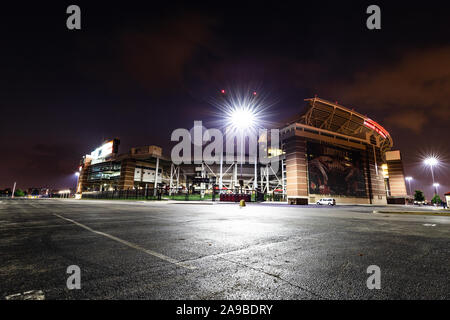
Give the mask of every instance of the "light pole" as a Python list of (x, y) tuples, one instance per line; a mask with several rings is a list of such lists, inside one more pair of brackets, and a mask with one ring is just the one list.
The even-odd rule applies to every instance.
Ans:
[[(257, 174), (258, 166), (259, 135), (258, 130), (263, 127), (264, 120), (264, 111), (270, 107), (267, 100), (255, 91), (248, 92), (240, 90), (227, 92), (221, 89), (221, 94), (225, 97), (218, 102), (217, 106), (224, 116), (224, 125), (227, 137), (227, 144), (229, 140), (228, 134), (231, 134), (232, 139), (241, 142), (241, 147), (237, 152), (241, 151), (241, 180), (243, 172), (242, 171), (243, 164), (248, 158), (249, 164), (254, 161), (254, 178), (253, 189), (256, 190), (258, 178)], [(256, 149), (254, 145), (249, 146), (249, 157), (246, 157), (246, 148), (245, 143), (248, 137), (249, 144), (256, 140)], [(237, 164), (239, 160), (235, 156), (236, 162), (233, 176), (237, 181)]]
[(11, 197), (13, 200), (14, 196), (14, 195), (16, 187), (16, 182), (14, 182), (14, 184)]
[(433, 183), (433, 185), (435, 189), (435, 194), (438, 194), (438, 191), (439, 183)]
[(413, 178), (409, 176), (404, 178), (406, 179), (405, 180), (408, 182), (409, 190), (410, 195), (412, 196), (411, 185), (411, 180), (413, 180)]
[[(255, 112), (251, 106), (233, 106), (233, 108), (228, 114), (228, 126), (230, 130), (238, 133), (239, 135), (241, 147), (240, 150), (241, 157), (240, 158), (240, 179), (243, 180), (242, 171), (243, 164), (245, 161), (245, 133), (249, 133), (256, 129), (257, 124), (257, 120)], [(257, 178), (257, 172), (256, 168), (257, 164), (257, 161), (255, 161), (255, 182)], [(242, 192), (242, 185), (241, 190)], [(251, 139), (248, 140), (251, 141)]]
[(430, 167), (432, 178), (435, 194), (437, 194), (437, 189), (435, 181), (433, 167), (437, 165), (438, 165), (439, 162), (437, 158), (433, 156), (430, 156), (424, 160), (424, 163), (425, 165)]
[(76, 186), (75, 191), (76, 194), (78, 190), (78, 185), (79, 181), (80, 173), (79, 171), (75, 172), (74, 174), (77, 178)]

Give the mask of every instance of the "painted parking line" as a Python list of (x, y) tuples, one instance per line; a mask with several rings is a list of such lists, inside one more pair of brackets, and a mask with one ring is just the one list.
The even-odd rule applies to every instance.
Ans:
[(7, 300), (45, 300), (45, 296), (42, 290), (32, 290), (30, 291), (26, 291), (26, 292), (9, 295), (4, 298)]
[(192, 266), (176, 260), (172, 258), (159, 253), (152, 250), (146, 249), (138, 245), (106, 233), (95, 230), (87, 226), (76, 221), (62, 216), (57, 214), (53, 214), (62, 219), (72, 223), (89, 231), (96, 234), (101, 235), (110, 239), (118, 242), (135, 249), (163, 260), (184, 268), (192, 270), (197, 268)]

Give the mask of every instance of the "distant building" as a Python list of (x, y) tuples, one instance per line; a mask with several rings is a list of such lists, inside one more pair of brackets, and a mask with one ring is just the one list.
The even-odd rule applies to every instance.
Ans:
[(115, 139), (106, 142), (101, 146), (82, 159), (80, 168), (81, 168), (77, 189), (77, 193), (93, 191), (103, 191), (126, 190), (148, 188), (153, 188), (155, 184), (156, 176), (158, 176), (156, 183), (162, 183), (162, 175), (166, 170), (170, 170), (171, 161), (162, 156), (162, 148), (155, 146), (133, 147), (128, 153), (122, 154), (118, 154), (118, 148), (119, 140)]
[(48, 197), (51, 193), (50, 189), (46, 187), (31, 187), (27, 189), (26, 193), (28, 196), (39, 197)]
[(12, 192), (11, 188), (5, 188), (7, 189), (0, 190), (0, 197), (10, 197), (12, 193)]

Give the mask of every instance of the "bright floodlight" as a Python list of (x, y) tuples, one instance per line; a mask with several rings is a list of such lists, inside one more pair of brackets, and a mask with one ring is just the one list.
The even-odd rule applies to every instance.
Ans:
[(424, 161), (425, 164), (432, 167), (433, 166), (437, 165), (438, 163), (438, 159), (435, 157), (431, 156), (431, 157), (426, 158)]
[(254, 113), (250, 110), (245, 108), (237, 108), (231, 112), (230, 117), (230, 125), (235, 129), (241, 131), (249, 129), (252, 129), (255, 125), (255, 117)]
[(434, 183), (433, 186), (435, 187), (439, 187), (439, 183)]
[(80, 174), (80, 172), (75, 172), (76, 173), (74, 173), (76, 177), (77, 175), (77, 178)]
[(405, 177), (405, 180), (410, 181), (413, 179), (412, 177), (408, 176), (409, 177)]
[(217, 115), (221, 118), (219, 126), (224, 129), (227, 133), (233, 132), (242, 134), (257, 133), (258, 130), (271, 124), (264, 120), (267, 115), (266, 112), (273, 104), (269, 102), (264, 94), (251, 90), (239, 89), (237, 90), (228, 90), (225, 96), (221, 99), (213, 102), (218, 110)]

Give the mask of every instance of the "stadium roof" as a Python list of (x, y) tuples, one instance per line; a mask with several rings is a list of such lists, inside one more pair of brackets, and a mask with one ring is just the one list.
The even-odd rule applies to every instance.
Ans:
[(316, 97), (307, 99), (308, 105), (306, 112), (292, 120), (287, 124), (296, 123), (301, 123), (310, 126), (366, 140), (376, 140), (378, 145), (383, 151), (390, 149), (393, 145), (393, 141), (388, 131), (371, 119), (353, 110), (329, 101)]

